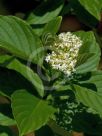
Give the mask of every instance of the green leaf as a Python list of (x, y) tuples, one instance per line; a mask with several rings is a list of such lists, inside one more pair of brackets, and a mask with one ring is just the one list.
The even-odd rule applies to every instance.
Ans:
[(6, 133), (0, 133), (0, 136), (8, 136), (8, 134)]
[(47, 123), (49, 119), (53, 114), (56, 110), (52, 107), (50, 105), (49, 106), (47, 102), (37, 98), (37, 97), (34, 96), (23, 90), (22, 90), (15, 92), (12, 96), (12, 108), (15, 120), (16, 120), (19, 130), (21, 136), (23, 136), (23, 135), (31, 132), (38, 129)]
[(102, 0), (89, 0), (91, 1), (87, 0), (78, 0), (83, 7), (93, 16), (97, 19), (100, 20), (101, 17), (100, 12), (101, 14), (102, 4)]
[[(34, 63), (39, 64), (41, 65), (43, 61), (43, 47), (41, 41), (38, 36), (36, 36), (32, 29), (27, 23), (20, 19), (16, 17), (10, 16), (0, 16), (0, 48), (2, 48), (13, 54), (18, 57), (22, 58), (22, 59), (26, 60), (30, 59), (30, 61)], [(40, 54), (39, 52), (40, 49)]]
[(36, 24), (32, 26), (32, 28), (35, 34), (39, 36), (40, 37), (42, 35), (45, 24), (41, 24), (37, 25)]
[[(31, 26), (33, 27), (33, 31), (39, 36), (44, 35), (48, 33), (52, 34), (56, 34), (59, 30), (61, 24), (62, 18), (60, 15), (59, 17), (57, 17), (50, 21), (46, 24), (35, 25)], [(53, 28), (53, 29), (52, 30), (52, 28)]]
[(63, 128), (57, 125), (55, 121), (53, 120), (51, 120), (48, 124), (55, 134), (59, 136), (70, 136), (71, 135), (70, 132), (67, 131)]
[(34, 71), (27, 66), (26, 66), (19, 61), (14, 57), (6, 55), (2, 55), (1, 57), (0, 55), (0, 64), (2, 67), (6, 67), (6, 68), (14, 70), (18, 72), (23, 76), (34, 85), (34, 87), (38, 90), (36, 91), (40, 94), (39, 95), (43, 97), (44, 95), (44, 89), (43, 84), (39, 76), (35, 73), (34, 72)]
[(9, 126), (16, 125), (16, 124), (15, 120), (12, 119), (6, 116), (1, 113), (0, 114), (0, 125), (5, 126)]
[(35, 131), (35, 135), (38, 136), (54, 136), (54, 133), (51, 128), (47, 125), (44, 126), (39, 129), (40, 130)]
[(49, 44), (53, 44), (51, 43), (55, 40), (56, 34), (59, 30), (61, 24), (62, 18), (60, 15), (59, 17), (57, 17), (46, 24), (44, 28), (42, 34), (42, 38), (41, 36), (43, 44), (43, 45), (48, 46)]
[(27, 21), (29, 24), (44, 24), (52, 20), (53, 19), (57, 16), (58, 16), (63, 7), (64, 3), (64, 1), (62, 0), (48, 0), (50, 1), (44, 2), (39, 6), (28, 16)]
[(71, 90), (71, 89), (70, 85), (57, 85), (53, 87), (57, 89), (55, 90), (59, 92), (61, 91), (65, 91), (66, 89), (66, 91)]
[(11, 129), (9, 128), (11, 127), (5, 126), (0, 126), (0, 136), (14, 136), (14, 135)]
[(74, 85), (75, 91), (76, 89), (75, 94), (78, 101), (83, 103), (85, 105), (95, 110), (96, 112), (102, 116), (102, 107), (101, 109), (102, 105), (102, 94), (99, 94), (99, 93), (87, 88), (76, 85)]
[(66, 4), (65, 4), (61, 12), (61, 15), (64, 16), (70, 14), (72, 7), (70, 3)]
[[(79, 56), (83, 54), (87, 54), (85, 58), (84, 59), (84, 60), (82, 59), (83, 60), (79, 63), (81, 64), (76, 67), (76, 72), (79, 73), (83, 73), (96, 70), (99, 64), (101, 52), (98, 44), (97, 43), (93, 32), (89, 31), (91, 32), (78, 31), (80, 32), (75, 32), (75, 34), (79, 37), (80, 37), (83, 42), (82, 48), (81, 46), (79, 53)], [(93, 54), (92, 56), (90, 55)], [(83, 61), (85, 60), (86, 60), (87, 61)], [(89, 56), (91, 57), (88, 57)]]
[(20, 89), (24, 89), (26, 88), (28, 90), (33, 92), (34, 88), (32, 84), (26, 79), (17, 72), (13, 71), (14, 70), (9, 70), (5, 68), (0, 67), (0, 95), (8, 97), (10, 99), (11, 94), (15, 91)]
[(14, 136), (14, 135), (10, 128), (6, 126), (0, 126), (0, 136)]
[(80, 54), (78, 55), (76, 67), (77, 67), (83, 64), (87, 61), (89, 61), (87, 60), (91, 58), (89, 57), (91, 57), (95, 54), (89, 53), (82, 53), (84, 54)]
[[(56, 34), (57, 33), (59, 29), (61, 24), (62, 18), (60, 15), (59, 17), (57, 17), (49, 22), (45, 25), (43, 33), (46, 34), (47, 33)], [(52, 28), (53, 28), (53, 29), (52, 30)]]
[[(72, 122), (73, 126), (73, 130), (77, 132), (83, 132), (91, 136), (94, 136), (92, 135), (97, 136), (101, 136), (102, 132), (102, 120), (99, 116), (95, 114), (89, 113), (87, 111), (83, 111), (83, 112), (75, 114)], [(93, 127), (94, 126), (96, 127)]]
[(84, 23), (90, 27), (96, 27), (96, 24), (97, 26), (99, 20), (101, 19), (101, 14), (100, 16), (102, 5), (102, 0), (89, 0), (91, 1), (87, 0), (71, 0), (70, 2), (72, 6), (72, 7), (74, 10), (77, 16), (80, 20), (80, 21)]
[(92, 71), (94, 72), (90, 72), (90, 76), (89, 79), (88, 79), (84, 81), (80, 81), (81, 84), (85, 83), (84, 84), (86, 83), (86, 84), (89, 83), (87, 84), (91, 84), (95, 85), (96, 88), (98, 93), (102, 94), (102, 71)]

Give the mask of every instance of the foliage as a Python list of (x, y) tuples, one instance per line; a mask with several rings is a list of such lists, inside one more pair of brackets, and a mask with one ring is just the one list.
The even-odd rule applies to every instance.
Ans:
[[(73, 130), (78, 131), (82, 131), (89, 134), (93, 134), (93, 132), (98, 135), (102, 134), (102, 126), (101, 128), (102, 120), (102, 108), (101, 110), (102, 102), (102, 71), (98, 68), (100, 60), (101, 54), (100, 44), (93, 29), (96, 29), (97, 24), (99, 23), (102, 4), (101, 0), (92, 0), (88, 1), (80, 0), (71, 0), (65, 3), (64, 0), (49, 0), (45, 1), (42, 1), (41, 4), (28, 14), (26, 15), (25, 20), (19, 18), (14, 16), (0, 16), (0, 50), (4, 51), (0, 53), (0, 97), (7, 99), (6, 107), (5, 109), (5, 104), (0, 104), (4, 109), (0, 108), (0, 135), (5, 136), (14, 135), (11, 131), (9, 127), (17, 124), (19, 131), (19, 136), (22, 136), (35, 131), (36, 135), (39, 136), (46, 131), (50, 131), (52, 136), (59, 135), (65, 136), (70, 133), (67, 132)], [(73, 75), (73, 78), (66, 77), (63, 73), (58, 70), (53, 69), (45, 60), (46, 53), (52, 53), (50, 52), (56, 48), (50, 46), (53, 42), (58, 40), (57, 34), (59, 34), (60, 25), (64, 15), (76, 15), (82, 23), (90, 29), (87, 32), (83, 30), (73, 32), (74, 35), (78, 36), (82, 40), (83, 44), (79, 51), (76, 67), (75, 66), (76, 71)], [(92, 127), (94, 118), (99, 127)], [(88, 122), (89, 117), (91, 121)]]

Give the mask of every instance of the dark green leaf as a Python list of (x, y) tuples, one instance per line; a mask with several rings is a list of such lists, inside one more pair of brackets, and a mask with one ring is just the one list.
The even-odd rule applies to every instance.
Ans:
[(27, 66), (26, 66), (19, 61), (14, 57), (6, 55), (2, 55), (1, 57), (0, 55), (0, 64), (2, 67), (6, 67), (6, 68), (14, 70), (21, 74), (23, 76), (29, 81), (36, 87), (37, 91), (41, 97), (42, 96), (44, 95), (44, 89), (43, 84), (41, 80), (37, 74), (32, 71), (32, 69), (31, 69)]
[(41, 135), (48, 136), (54, 136), (54, 133), (51, 128), (47, 125), (44, 126), (38, 130), (36, 132), (35, 130), (35, 135), (38, 136), (43, 136)]
[(25, 89), (25, 88), (30, 91), (33, 91), (34, 89), (33, 85), (30, 83), (29, 83), (27, 79), (26, 79), (18, 73), (12, 70), (9, 70), (5, 68), (1, 68), (0, 66), (0, 95), (6, 96), (6, 97), (10, 98), (11, 94), (15, 91), (21, 89)]
[(85, 83), (84, 84), (86, 83), (86, 84), (89, 83), (87, 84), (91, 84), (95, 85), (98, 93), (102, 94), (102, 71), (92, 71), (94, 72), (90, 72), (90, 78), (85, 81), (80, 81), (81, 84)]
[(78, 0), (83, 7), (93, 16), (97, 19), (100, 20), (101, 16), (100, 15), (102, 7), (102, 0), (89, 0), (91, 1), (87, 0)]
[(14, 136), (14, 135), (9, 127), (4, 126), (0, 126), (0, 136)]
[(56, 17), (57, 16), (58, 16), (63, 7), (64, 1), (62, 0), (50, 0), (46, 2), (44, 2), (39, 6), (28, 16), (27, 21), (29, 24), (44, 24), (50, 21)]
[(72, 7), (74, 10), (77, 16), (80, 20), (82, 22), (90, 27), (96, 27), (96, 26), (98, 23), (101, 17), (100, 14), (102, 6), (102, 0), (101, 1), (100, 3), (100, 0), (89, 0), (91, 1), (87, 0), (71, 0), (70, 2), (72, 6)]
[(77, 113), (74, 117), (72, 123), (73, 123), (73, 127), (74, 131), (79, 132), (83, 132), (90, 135), (90, 136), (94, 135), (95, 136), (101, 136), (102, 132), (102, 119), (97, 115), (90, 113), (83, 111), (85, 112), (79, 113)]
[(62, 16), (70, 14), (72, 8), (70, 3), (66, 4), (65, 4), (62, 10), (61, 14)]

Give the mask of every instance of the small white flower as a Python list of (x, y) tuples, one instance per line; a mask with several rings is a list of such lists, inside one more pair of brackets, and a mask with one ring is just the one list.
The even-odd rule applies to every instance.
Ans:
[(73, 33), (68, 32), (66, 33), (62, 33), (58, 35), (58, 39), (55, 41), (54, 41), (53, 45), (51, 45), (50, 48), (53, 46), (56, 49), (54, 50), (53, 50), (51, 54), (47, 54), (46, 59), (45, 57), (46, 62), (47, 62), (55, 69), (57, 69), (63, 72), (68, 76), (70, 76), (74, 71), (75, 73), (75, 66), (77, 62), (78, 53), (81, 46), (82, 46), (82, 42), (80, 38), (75, 35), (71, 34)]
[(49, 54), (48, 54), (45, 59), (47, 63), (48, 61), (49, 63), (51, 55)]

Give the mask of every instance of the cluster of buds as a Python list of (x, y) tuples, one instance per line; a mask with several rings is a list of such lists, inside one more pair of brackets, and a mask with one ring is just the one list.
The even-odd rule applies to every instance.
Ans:
[(80, 38), (70, 32), (66, 32), (68, 33), (63, 33), (59, 34), (57, 38), (53, 43), (53, 45), (50, 45), (50, 47), (52, 51), (51, 53), (47, 54), (46, 59), (45, 57), (46, 62), (47, 62), (51, 65), (53, 69), (57, 69), (64, 73), (65, 75), (70, 76), (71, 76), (71, 74), (75, 72), (75, 68), (77, 61), (78, 54), (79, 50), (82, 45), (82, 42)]
[(63, 103), (59, 105), (59, 111), (56, 115), (56, 121), (57, 125), (63, 128), (68, 131), (72, 131), (73, 128), (72, 123), (73, 118), (75, 115), (75, 114), (79, 112), (78, 109), (78, 103), (74, 102), (70, 103), (68, 100), (68, 102), (64, 102), (64, 105)]

